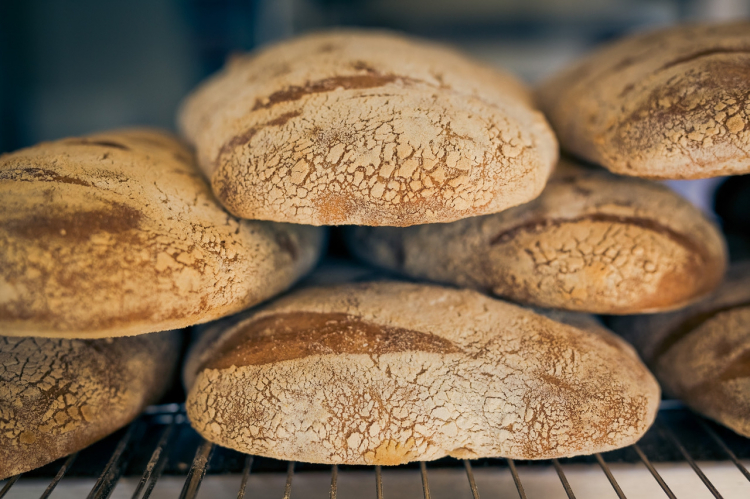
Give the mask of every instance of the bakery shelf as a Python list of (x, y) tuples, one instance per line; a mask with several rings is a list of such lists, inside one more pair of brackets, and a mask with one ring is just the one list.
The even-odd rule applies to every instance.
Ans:
[(86, 497), (90, 499), (120, 498), (145, 499), (150, 497), (209, 498), (229, 496), (243, 499), (272, 497), (279, 498), (365, 497), (395, 499), (406, 497), (526, 498), (645, 497), (689, 498), (696, 497), (750, 497), (750, 441), (694, 414), (675, 401), (664, 401), (656, 423), (635, 446), (592, 456), (546, 461), (517, 461), (506, 459), (457, 460), (450, 458), (389, 468), (358, 466), (328, 466), (289, 462), (247, 455), (218, 447), (200, 438), (187, 423), (183, 405), (171, 404), (150, 407), (143, 416), (119, 432), (76, 454), (0, 483), (0, 499), (35, 497)]

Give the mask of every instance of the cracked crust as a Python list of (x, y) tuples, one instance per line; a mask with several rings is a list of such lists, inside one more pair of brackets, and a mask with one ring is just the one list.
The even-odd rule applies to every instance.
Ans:
[(694, 207), (664, 186), (642, 180), (615, 176), (603, 170), (585, 168), (563, 159), (543, 192), (536, 200), (500, 213), (450, 223), (404, 228), (350, 228), (347, 237), (351, 250), (363, 260), (411, 276), (473, 288), (532, 305), (608, 314), (655, 312), (683, 307), (703, 297), (719, 284), (725, 270), (727, 257), (724, 241), (718, 229)]
[(211, 327), (190, 352), (184, 378), (189, 389), (186, 406), (189, 419), (198, 432), (208, 440), (239, 451), (276, 458), (319, 463), (396, 465), (416, 460), (434, 460), (448, 455), (460, 458), (499, 456), (521, 459), (542, 459), (606, 451), (634, 443), (653, 422), (659, 402), (659, 386), (629, 346), (601, 327), (589, 323), (582, 328), (565, 325), (525, 309), (469, 291), (391, 281), (303, 289), (219, 327)]
[(283, 291), (313, 266), (322, 249), (322, 229), (266, 222), (239, 221), (221, 209), (193, 162), (189, 150), (172, 136), (152, 130), (126, 130), (45, 143), (0, 157), (0, 327), (4, 335), (93, 338), (139, 334), (188, 326), (237, 312)]
[(227, 209), (239, 217), (318, 225), (354, 224), (403, 226), (446, 221), (499, 211), (535, 198), (542, 189), (557, 158), (557, 142), (542, 114), (532, 107), (529, 93), (516, 79), (469, 60), (448, 48), (379, 31), (334, 31), (304, 36), (231, 61), (226, 68), (195, 91), (184, 103), (179, 120), (182, 131), (196, 146), (200, 165), (210, 179), (214, 192)]
[(666, 392), (682, 400), (696, 411), (724, 425), (745, 436), (750, 438), (750, 261), (731, 266), (725, 280), (717, 291), (702, 301), (688, 308), (667, 314), (621, 318), (613, 322), (614, 329), (634, 344), (646, 361), (651, 366)]
[(129, 423), (150, 403), (157, 401), (168, 387), (177, 364), (182, 336), (178, 330), (126, 338), (91, 340), (0, 336), (0, 480), (39, 467), (84, 448)]
[(684, 25), (629, 37), (596, 51), (575, 65), (548, 80), (537, 91), (537, 100), (552, 124), (564, 149), (604, 166), (619, 174), (653, 178), (690, 179), (749, 173), (750, 167), (750, 21), (712, 25)]

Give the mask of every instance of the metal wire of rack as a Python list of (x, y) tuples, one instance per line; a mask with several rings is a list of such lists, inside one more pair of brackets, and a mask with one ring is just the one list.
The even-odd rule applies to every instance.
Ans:
[[(202, 439), (190, 428), (181, 405), (170, 404), (149, 408), (143, 416), (118, 433), (88, 448), (36, 470), (7, 479), (0, 489), (0, 499), (4, 499), (18, 481), (27, 478), (52, 478), (40, 498), (46, 499), (65, 478), (71, 476), (96, 476), (96, 481), (88, 494), (87, 499), (108, 499), (122, 476), (140, 476), (131, 499), (148, 499), (160, 478), (166, 474), (185, 476), (179, 499), (192, 499), (196, 497), (207, 473), (238, 473), (241, 477), (237, 499), (252, 498), (248, 485), (251, 474), (261, 472), (287, 472), (282, 498), (291, 499), (295, 475), (300, 470), (330, 470), (329, 499), (337, 498), (340, 471), (347, 466), (326, 466), (282, 461), (242, 454), (218, 447)], [(463, 467), (472, 499), (479, 499), (480, 495), (474, 471), (477, 466), (510, 472), (518, 498), (526, 499), (527, 495), (518, 470), (523, 466), (553, 466), (568, 499), (577, 497), (561, 463), (589, 463), (598, 465), (617, 496), (622, 499), (626, 496), (609, 467), (612, 462), (642, 463), (667, 497), (673, 499), (677, 497), (653, 464), (657, 462), (687, 462), (713, 497), (722, 498), (720, 492), (702, 470), (698, 461), (729, 461), (750, 483), (750, 473), (740, 460), (750, 458), (750, 441), (698, 416), (678, 405), (668, 405), (660, 410), (655, 426), (637, 443), (627, 448), (591, 456), (549, 461), (518, 462), (511, 459), (481, 459), (473, 461), (448, 458), (429, 463), (429, 469), (445, 467)], [(424, 499), (431, 499), (428, 463), (420, 462), (404, 466), (420, 474)], [(375, 497), (384, 498), (381, 466), (374, 466)], [(305, 497), (302, 492), (294, 497)]]

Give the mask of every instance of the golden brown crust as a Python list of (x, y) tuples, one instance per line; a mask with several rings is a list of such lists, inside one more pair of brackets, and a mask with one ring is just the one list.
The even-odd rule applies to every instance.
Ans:
[(613, 323), (616, 330), (635, 345), (669, 394), (683, 400), (698, 412), (723, 424), (743, 435), (750, 437), (750, 355), (750, 262), (730, 267), (725, 281), (715, 293), (689, 308), (668, 314), (622, 318)]
[(0, 336), (0, 480), (36, 468), (84, 448), (127, 424), (136, 417), (147, 404), (155, 402), (163, 393), (171, 381), (180, 351), (181, 332), (171, 331), (126, 338), (91, 340)]
[(216, 351), (212, 360), (204, 365), (200, 369), (226, 369), (232, 366), (239, 367), (275, 363), (318, 355), (341, 355), (349, 354), (375, 356), (407, 351), (447, 354), (461, 351), (451, 342), (433, 334), (396, 327), (386, 326), (366, 321), (356, 316), (344, 313), (290, 312), (265, 317), (245, 325)]
[(212, 442), (248, 453), (307, 462), (393, 465), (415, 460), (432, 460), (448, 455), (463, 458), (501, 456), (524, 459), (539, 459), (597, 452), (624, 446), (636, 441), (654, 420), (659, 398), (658, 385), (629, 347), (602, 328), (587, 324), (583, 329), (559, 323), (525, 309), (469, 291), (389, 281), (303, 289), (221, 327), (209, 327), (208, 337), (191, 349), (185, 371), (188, 416), (199, 433)]
[(564, 149), (604, 166), (616, 173), (653, 178), (700, 178), (749, 173), (750, 169), (750, 70), (750, 23), (744, 21), (730, 24), (708, 25), (684, 25), (629, 37), (594, 52), (575, 65), (548, 80), (538, 89), (537, 100), (551, 121)]
[(221, 209), (195, 166), (190, 151), (173, 137), (153, 130), (126, 130), (41, 144), (0, 158), (0, 327), (5, 335), (94, 338), (137, 334), (177, 328), (210, 320), (244, 309), (283, 290), (312, 267), (320, 252), (323, 238), (321, 229), (265, 222), (239, 221)]
[(199, 161), (220, 201), (234, 214), (246, 218), (313, 224), (408, 225), (448, 221), (502, 210), (538, 196), (557, 158), (557, 143), (543, 116), (531, 106), (528, 91), (516, 80), (467, 59), (449, 49), (384, 32), (350, 30), (307, 35), (234, 60), (186, 100), (179, 121), (187, 137), (196, 145)]
[(354, 253), (366, 261), (414, 277), (455, 284), (494, 293), (516, 301), (540, 306), (609, 314), (621, 314), (667, 310), (682, 307), (703, 297), (718, 285), (725, 270), (727, 256), (724, 242), (719, 230), (694, 207), (664, 186), (637, 179), (618, 177), (601, 170), (584, 168), (563, 159), (540, 197), (529, 203), (500, 213), (450, 223), (404, 228), (351, 228), (347, 237)]

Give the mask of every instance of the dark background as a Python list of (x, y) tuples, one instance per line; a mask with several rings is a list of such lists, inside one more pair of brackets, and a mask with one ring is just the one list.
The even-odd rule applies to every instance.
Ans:
[(750, 0), (735, 0), (311, 0), (0, 0), (0, 152), (6, 152), (41, 141), (114, 127), (144, 124), (173, 129), (175, 111), (181, 98), (204, 77), (219, 68), (229, 52), (246, 50), (314, 28), (339, 25), (388, 27), (457, 44), (478, 57), (511, 70), (532, 82), (594, 45), (631, 31), (691, 19), (728, 19), (750, 16)]
[[(229, 53), (247, 50), (312, 29), (342, 25), (390, 28), (455, 44), (476, 57), (511, 71), (532, 84), (596, 45), (631, 32), (691, 20), (730, 20), (750, 17), (750, 0), (259, 0), (0, 0), (0, 154), (43, 141), (123, 126), (146, 125), (174, 129), (175, 113), (181, 99), (202, 79), (219, 68)], [(672, 182), (671, 186), (710, 213), (716, 188), (724, 179)], [(748, 189), (724, 187), (725, 208), (748, 218)], [(718, 208), (730, 233), (734, 224), (746, 231), (748, 220), (733, 221)], [(750, 243), (738, 250), (750, 256)]]

